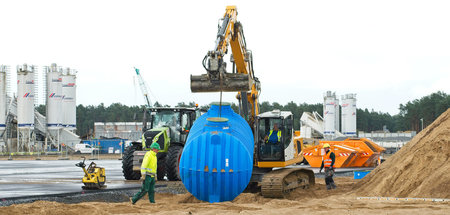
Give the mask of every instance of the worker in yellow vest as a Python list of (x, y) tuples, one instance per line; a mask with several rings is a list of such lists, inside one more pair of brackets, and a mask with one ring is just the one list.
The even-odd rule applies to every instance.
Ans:
[(334, 152), (331, 152), (330, 147), (331, 146), (327, 143), (326, 142), (323, 146), (325, 153), (322, 158), (322, 163), (320, 168), (319, 173), (321, 173), (322, 169), (325, 168), (325, 181), (327, 189), (328, 190), (332, 189), (336, 189), (336, 186), (333, 179), (335, 166), (335, 156)]
[(280, 144), (281, 142), (282, 133), (280, 129), (279, 131), (278, 124), (274, 122), (273, 129), (269, 131), (266, 135), (264, 139), (265, 144), (263, 148), (263, 152), (262, 153), (263, 157), (271, 158), (275, 158), (281, 159), (282, 154), (281, 153), (282, 149)]
[(264, 139), (266, 143), (277, 144), (275, 143), (281, 142), (281, 130), (278, 129), (278, 125), (276, 122), (273, 126), (273, 129), (268, 132)]
[(143, 160), (141, 167), (141, 174), (142, 178), (140, 179), (144, 179), (143, 184), (141, 190), (137, 193), (131, 198), (130, 199), (131, 203), (134, 204), (140, 199), (147, 193), (149, 198), (150, 203), (155, 203), (154, 196), (154, 188), (156, 180), (157, 163), (157, 159), (156, 155), (160, 149), (159, 143), (153, 142), (150, 147), (151, 150), (146, 153)]

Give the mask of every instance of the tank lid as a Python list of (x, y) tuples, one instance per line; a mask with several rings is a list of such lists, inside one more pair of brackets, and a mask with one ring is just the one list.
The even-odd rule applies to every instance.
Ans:
[(228, 118), (220, 117), (211, 117), (207, 118), (207, 121), (214, 122), (227, 122), (228, 120)]
[[(224, 106), (231, 106), (231, 103), (229, 102), (222, 102), (221, 105)], [(211, 106), (215, 105), (219, 106), (220, 104), (220, 102), (213, 102), (210, 104)]]

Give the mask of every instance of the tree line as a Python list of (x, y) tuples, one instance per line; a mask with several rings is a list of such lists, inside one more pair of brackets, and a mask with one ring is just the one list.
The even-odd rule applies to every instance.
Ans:
[[(384, 125), (391, 132), (414, 130), (412, 131), (420, 131), (422, 127), (422, 122), (424, 128), (433, 122), (436, 118), (450, 107), (450, 95), (440, 91), (427, 96), (399, 105), (399, 114), (393, 115), (372, 110), (357, 108), (357, 130), (367, 132), (383, 130)], [(144, 106), (129, 106), (118, 103), (114, 103), (107, 107), (102, 103), (98, 105), (88, 105), (86, 106), (81, 104), (77, 106), (77, 134), (82, 137), (93, 133), (94, 122), (142, 122)], [(316, 111), (323, 117), (323, 103), (311, 104), (290, 102), (285, 105), (282, 105), (276, 102), (270, 103), (266, 101), (260, 104), (260, 112), (270, 111), (276, 109), (293, 112), (294, 118), (294, 127), (297, 131), (300, 127), (300, 118), (303, 112), (311, 112)], [(181, 102), (176, 105), (178, 107), (194, 107), (196, 103), (192, 102), (187, 103)], [(37, 107), (38, 111), (45, 115), (45, 104)], [(155, 102), (154, 107), (170, 107), (165, 105)], [(231, 105), (235, 112), (238, 112), (238, 106), (234, 103)], [(210, 106), (204, 105), (199, 108), (207, 110)]]

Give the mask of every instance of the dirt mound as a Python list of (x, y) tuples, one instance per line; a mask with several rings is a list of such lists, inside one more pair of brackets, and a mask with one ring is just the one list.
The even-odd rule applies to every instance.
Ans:
[(356, 191), (357, 195), (370, 196), (401, 197), (450, 198), (450, 108), (430, 125), (422, 131), (385, 162), (374, 170), (356, 185), (357, 189)]

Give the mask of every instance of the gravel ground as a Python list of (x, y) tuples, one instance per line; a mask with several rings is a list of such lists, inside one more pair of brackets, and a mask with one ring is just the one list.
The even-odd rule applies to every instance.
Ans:
[[(25, 197), (9, 198), (5, 198), (0, 200), (0, 206), (9, 206), (15, 204), (31, 203), (37, 201), (51, 201), (69, 204), (75, 204), (83, 202), (109, 202), (113, 203), (124, 202), (128, 202), (130, 197), (139, 191), (139, 189), (115, 189), (113, 190), (86, 190), (81, 192), (77, 192), (61, 194), (53, 195), (33, 196)], [(159, 193), (182, 194), (187, 192), (182, 183), (180, 182), (163, 182), (158, 182), (159, 184), (155, 185), (155, 192)]]
[[(94, 190), (87, 190), (80, 192), (76, 192), (60, 194), (49, 195), (33, 196), (23, 197), (9, 198), (5, 198), (0, 200), (0, 206), (9, 206), (14, 204), (18, 204), (31, 203), (37, 201), (52, 201), (62, 203), (71, 204), (75, 204), (83, 202), (108, 202), (113, 203), (128, 202), (130, 197), (140, 190), (136, 188), (130, 189), (125, 189), (120, 189)], [(155, 187), (155, 192), (160, 193), (181, 194), (188, 193), (181, 181), (176, 182), (164, 181), (158, 181)], [(346, 173), (338, 173), (335, 177), (346, 177), (354, 175), (351, 171)], [(323, 174), (316, 174), (316, 178), (323, 178)]]

